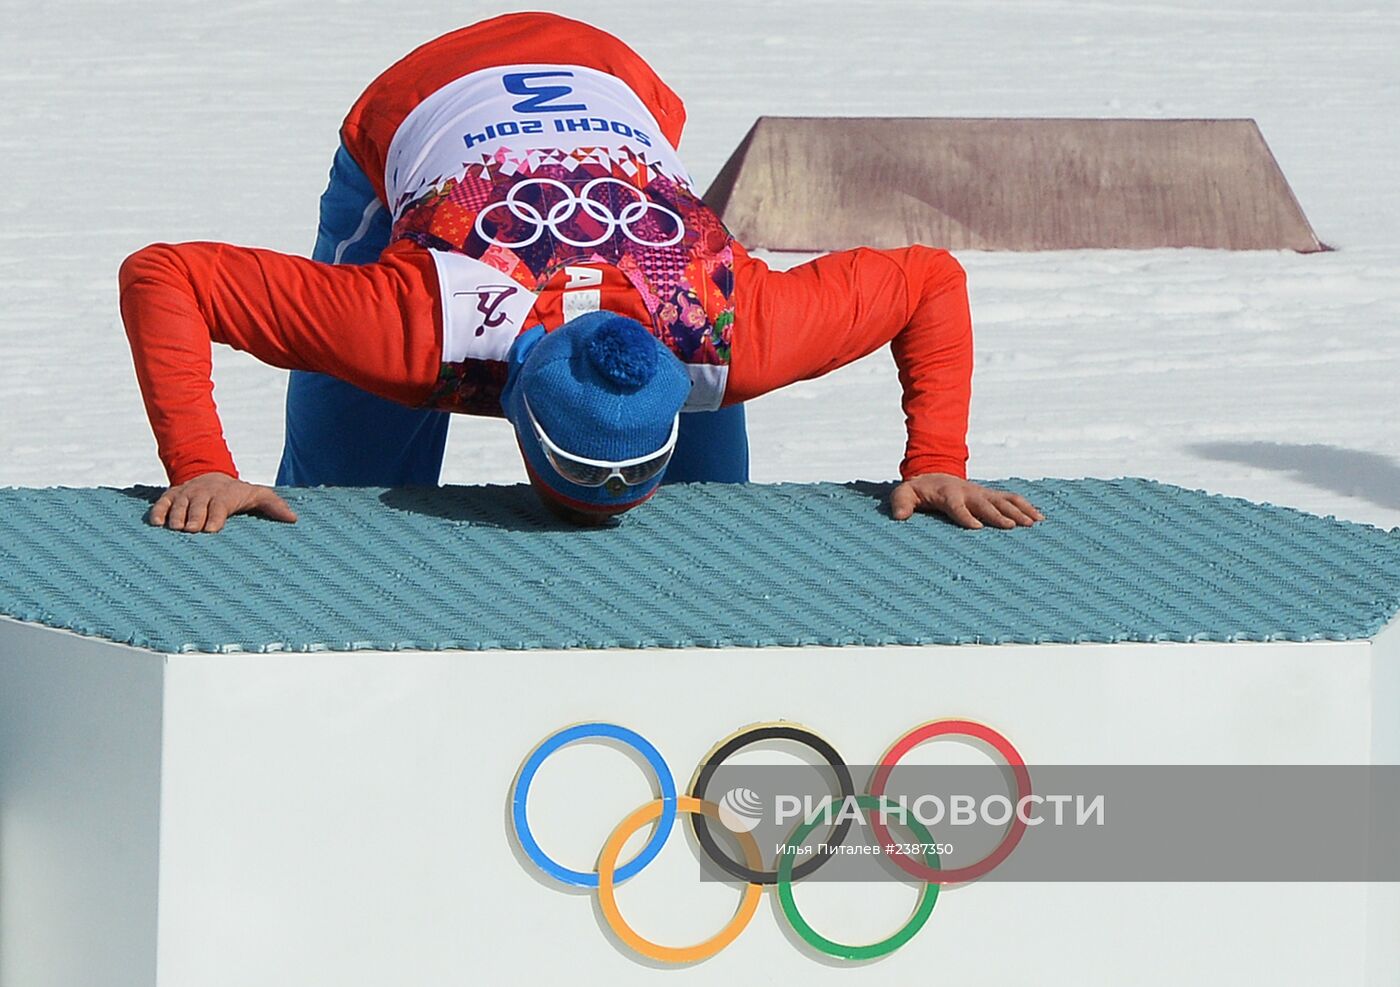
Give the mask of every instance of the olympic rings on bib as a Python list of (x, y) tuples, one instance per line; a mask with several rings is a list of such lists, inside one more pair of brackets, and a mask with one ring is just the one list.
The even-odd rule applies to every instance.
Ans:
[[(520, 249), (534, 244), (547, 230), (557, 242), (580, 248), (595, 247), (612, 238), (619, 230), (632, 242), (642, 246), (659, 247), (673, 246), (683, 240), (686, 230), (682, 216), (665, 206), (649, 199), (634, 185), (609, 175), (591, 179), (577, 194), (569, 185), (557, 179), (538, 177), (526, 179), (512, 185), (505, 199), (490, 203), (480, 210), (474, 224), (475, 233), (488, 243), (507, 249)], [(533, 232), (521, 240), (511, 241), (498, 238), (487, 230), (485, 223), (487, 215), (501, 208), (506, 208), (516, 220), (533, 225)], [(655, 212), (674, 224), (674, 232), (659, 239), (646, 239), (634, 233), (634, 227), (650, 212)], [(594, 190), (603, 185), (617, 185), (637, 198), (616, 214), (607, 203), (592, 198)], [(543, 214), (536, 206), (519, 198), (520, 193), (532, 186), (555, 188), (564, 196)], [(573, 238), (562, 228), (577, 221), (580, 213), (603, 226), (602, 234), (586, 239)]]
[(656, 748), (634, 731), (610, 723), (585, 723), (562, 729), (541, 742), (527, 758), (518, 773), (511, 798), (513, 825), (521, 847), (532, 862), (548, 875), (562, 883), (579, 887), (598, 888), (600, 875), (571, 869), (556, 862), (540, 848), (528, 824), (527, 803), (530, 786), (540, 766), (552, 754), (569, 743), (585, 739), (607, 739), (619, 742), (635, 750), (645, 758), (656, 776), (661, 796), (660, 822), (648, 843), (636, 857), (616, 871), (616, 880), (623, 881), (635, 875), (655, 858), (668, 839), (676, 817), (676, 787), (668, 766)]
[[(798, 827), (789, 838), (779, 859), (777, 890), (784, 915), (803, 940), (825, 954), (848, 960), (863, 961), (886, 955), (908, 942), (924, 925), (932, 913), (939, 894), (939, 885), (934, 882), (923, 883), (914, 912), (904, 926), (887, 938), (868, 945), (853, 945), (836, 942), (817, 933), (798, 911), (792, 889), (795, 871), (792, 863), (797, 851), (820, 821), (820, 813), (815, 815)], [(925, 859), (935, 870), (939, 863), (938, 854), (931, 848), (935, 839), (918, 819), (888, 799), (869, 795), (855, 797), (856, 805), (867, 811), (896, 811), (926, 849)]]
[[(915, 747), (935, 737), (961, 735), (980, 740), (990, 745), (1005, 759), (1015, 778), (1017, 788), (1015, 805), (1032, 793), (1029, 772), (1019, 753), (1002, 734), (982, 724), (964, 720), (950, 719), (933, 721), (915, 728), (896, 741), (886, 753), (872, 776), (869, 788), (871, 796), (883, 797), (891, 772), (898, 762)], [(890, 857), (904, 872), (919, 880), (942, 884), (964, 883), (985, 875), (1009, 856), (1025, 833), (1027, 823), (1016, 813), (1000, 844), (983, 859), (973, 864), (945, 871), (931, 868), (901, 852), (897, 845)], [(879, 843), (892, 843), (888, 829), (879, 818), (871, 818), (871, 824)]]
[[(743, 729), (718, 744), (706, 755), (690, 787), (690, 796), (703, 801), (710, 781), (721, 764), (744, 747), (767, 740), (790, 740), (810, 748), (820, 755), (835, 772), (840, 789), (839, 794), (843, 801), (855, 797), (854, 785), (849, 769), (836, 750), (825, 740), (809, 730), (791, 724), (773, 723), (755, 725)], [(745, 866), (733, 860), (719, 847), (703, 815), (694, 814), (692, 823), (696, 838), (710, 859), (731, 875), (745, 881), (758, 884), (775, 884), (778, 879), (778, 870), (768, 871)], [(845, 816), (838, 822), (831, 836), (832, 843), (820, 843), (821, 851), (793, 870), (793, 880), (801, 880), (832, 859), (832, 847), (843, 844), (853, 820)]]
[[(1015, 777), (1017, 802), (1031, 795), (1030, 774), (1018, 751), (1002, 734), (987, 726), (967, 720), (943, 720), (922, 724), (898, 739), (883, 756), (872, 778), (868, 794), (855, 795), (849, 767), (834, 747), (807, 728), (783, 721), (746, 727), (716, 744), (699, 764), (688, 795), (678, 795), (670, 769), (655, 747), (634, 731), (612, 723), (592, 722), (568, 727), (550, 735), (527, 756), (516, 777), (511, 796), (512, 823), (522, 851), (544, 873), (565, 884), (596, 889), (603, 920), (622, 943), (641, 956), (664, 963), (695, 963), (714, 955), (738, 937), (756, 913), (765, 886), (776, 886), (781, 913), (802, 941), (824, 955), (851, 961), (869, 960), (895, 951), (915, 936), (931, 915), (943, 885), (966, 882), (986, 874), (1010, 856), (1027, 828), (1019, 814), (995, 850), (976, 864), (944, 871), (934, 850), (935, 840), (922, 822), (885, 794), (891, 771), (913, 747), (939, 736), (966, 736), (988, 743), (1003, 757)], [(823, 819), (824, 812), (815, 812), (791, 832), (773, 871), (763, 870), (762, 854), (752, 834), (726, 827), (739, 842), (745, 862), (734, 861), (718, 847), (707, 820), (722, 821), (721, 808), (703, 797), (720, 764), (743, 748), (763, 740), (791, 740), (813, 749), (835, 771), (841, 798), (864, 810), (870, 827), (892, 861), (922, 884), (918, 901), (907, 922), (892, 935), (870, 944), (847, 944), (817, 933), (801, 914), (794, 899), (793, 884), (816, 869), (843, 844), (853, 820), (843, 812), (822, 852), (798, 866), (794, 858)], [(595, 873), (564, 868), (540, 848), (529, 827), (526, 808), (531, 783), (544, 760), (570, 742), (597, 738), (617, 741), (641, 753), (655, 774), (660, 796), (629, 813), (608, 837), (600, 853)], [(666, 946), (643, 938), (623, 919), (616, 900), (615, 887), (641, 871), (655, 858), (671, 834), (678, 814), (691, 815), (695, 834), (708, 857), (746, 885), (735, 914), (718, 933), (693, 946)], [(925, 847), (922, 860), (909, 858), (892, 838), (882, 814), (895, 811)], [(654, 833), (636, 857), (619, 867), (617, 859), (628, 842), (643, 826), (655, 822)]]

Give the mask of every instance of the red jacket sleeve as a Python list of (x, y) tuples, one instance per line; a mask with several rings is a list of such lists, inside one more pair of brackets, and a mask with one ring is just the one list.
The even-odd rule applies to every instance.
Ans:
[(765, 264), (736, 249), (736, 321), (725, 403), (744, 401), (798, 380), (822, 376), (889, 343), (899, 371), (908, 438), (900, 473), (906, 479), (932, 471), (966, 477), (966, 441), (973, 355), (971, 324), (963, 269), (948, 252), (919, 245), (897, 250), (859, 249), (831, 254), (784, 272), (771, 271)]
[(151, 245), (129, 257), (120, 268), (121, 310), (144, 403), (171, 484), (178, 484), (210, 471), (238, 476), (224, 438), (213, 398), (211, 340), (241, 349), (274, 366), (328, 373), (388, 399), (411, 405), (424, 402), (440, 370), (441, 332), (437, 277), (431, 255), (414, 247), (391, 248), (376, 265), (332, 266), (269, 251), (209, 243)]

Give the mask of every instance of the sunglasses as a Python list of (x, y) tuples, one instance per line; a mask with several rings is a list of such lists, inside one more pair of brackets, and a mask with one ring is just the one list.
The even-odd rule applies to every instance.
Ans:
[(567, 481), (581, 487), (593, 488), (606, 486), (610, 493), (620, 493), (624, 487), (641, 485), (657, 477), (667, 466), (671, 458), (678, 438), (679, 414), (675, 416), (669, 437), (660, 449), (644, 456), (622, 461), (599, 461), (578, 456), (564, 450), (552, 441), (534, 415), (528, 400), (523, 402), (535, 434), (551, 467)]

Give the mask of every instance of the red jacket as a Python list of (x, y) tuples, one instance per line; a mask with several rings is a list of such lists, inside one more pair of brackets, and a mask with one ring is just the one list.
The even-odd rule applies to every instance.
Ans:
[[(962, 269), (947, 252), (926, 247), (840, 252), (781, 273), (748, 256), (694, 196), (674, 151), (685, 118), (682, 103), (634, 52), (604, 32), (551, 14), (503, 16), (450, 34), (419, 48), (380, 76), (352, 108), (342, 129), (343, 141), (383, 198), (396, 197), (394, 242), (374, 265), (334, 266), (273, 252), (211, 243), (150, 246), (128, 258), (121, 268), (121, 307), (146, 408), (172, 485), (213, 470), (237, 476), (212, 400), (210, 340), (232, 345), (278, 367), (326, 372), (399, 403), (499, 415), (489, 369), (513, 334), (539, 322), (554, 329), (584, 304), (638, 318), (692, 367), (697, 394), (713, 383), (713, 404), (740, 402), (802, 379), (820, 376), (890, 343), (899, 368), (909, 437), (901, 472), (906, 478), (931, 471), (964, 475), (973, 345)], [(585, 204), (569, 213), (543, 178), (535, 206), (497, 203), (497, 219), (526, 218), (525, 233), (505, 233), (476, 221), (483, 209), (461, 177), (430, 170), (397, 195), (389, 185), (434, 156), (455, 166), (459, 135), (422, 118), (459, 109), (442, 97), (473, 72), (506, 84), (518, 104), (566, 107), (574, 67), (620, 79), (641, 102), (633, 115), (587, 140), (611, 143), (599, 158), (592, 146), (565, 155), (620, 164), (642, 192), (626, 192), (612, 213), (647, 223), (644, 198), (658, 212), (685, 216), (687, 239), (678, 245), (650, 248), (669, 239), (665, 220), (634, 238), (627, 256), (573, 247), (540, 257), (542, 218), (575, 215), (585, 224), (604, 210)], [(525, 307), (494, 343), (476, 313), (492, 311), (470, 288), (483, 268), (507, 276), (491, 299), (520, 285)], [(452, 140), (424, 150), (402, 135), (451, 133)], [(478, 167), (500, 188), (500, 150)], [(555, 124), (603, 129), (605, 116)], [(643, 144), (653, 120), (667, 145)], [(461, 381), (463, 365), (487, 382)], [(483, 72), (504, 66), (528, 66), (528, 72)], [(460, 223), (449, 206), (466, 203)], [(527, 160), (517, 152), (505, 170)]]

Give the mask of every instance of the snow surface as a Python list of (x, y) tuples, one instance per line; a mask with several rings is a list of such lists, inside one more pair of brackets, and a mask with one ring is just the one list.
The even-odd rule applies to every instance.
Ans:
[[(681, 152), (702, 190), (758, 115), (1255, 117), (1317, 232), (1338, 252), (1316, 255), (1187, 251), (958, 254), (969, 272), (978, 350), (970, 441), (974, 476), (1144, 476), (1382, 525), (1400, 525), (1400, 454), (1396, 387), (1400, 368), (1400, 4), (1343, 0), (1124, 2), (1069, 0), (677, 3), (557, 2), (553, 7), (628, 39), (687, 101), (690, 121)], [(119, 322), (115, 278), (122, 257), (151, 240), (219, 239), (306, 254), (340, 119), (366, 83), (404, 52), (439, 33), (517, 7), (431, 0), (411, 4), (211, 0), (40, 3), (0, 0), (0, 342), (0, 485), (123, 485), (163, 481)], [(749, 407), (754, 479), (812, 481), (894, 477), (904, 440), (895, 375), (887, 351), (835, 374), (755, 401)], [(216, 355), (217, 398), (234, 454), (248, 479), (270, 483), (280, 453), (283, 374), (225, 349)], [(514, 482), (524, 477), (507, 427), (501, 422), (459, 417), (451, 435), (443, 482)]]

